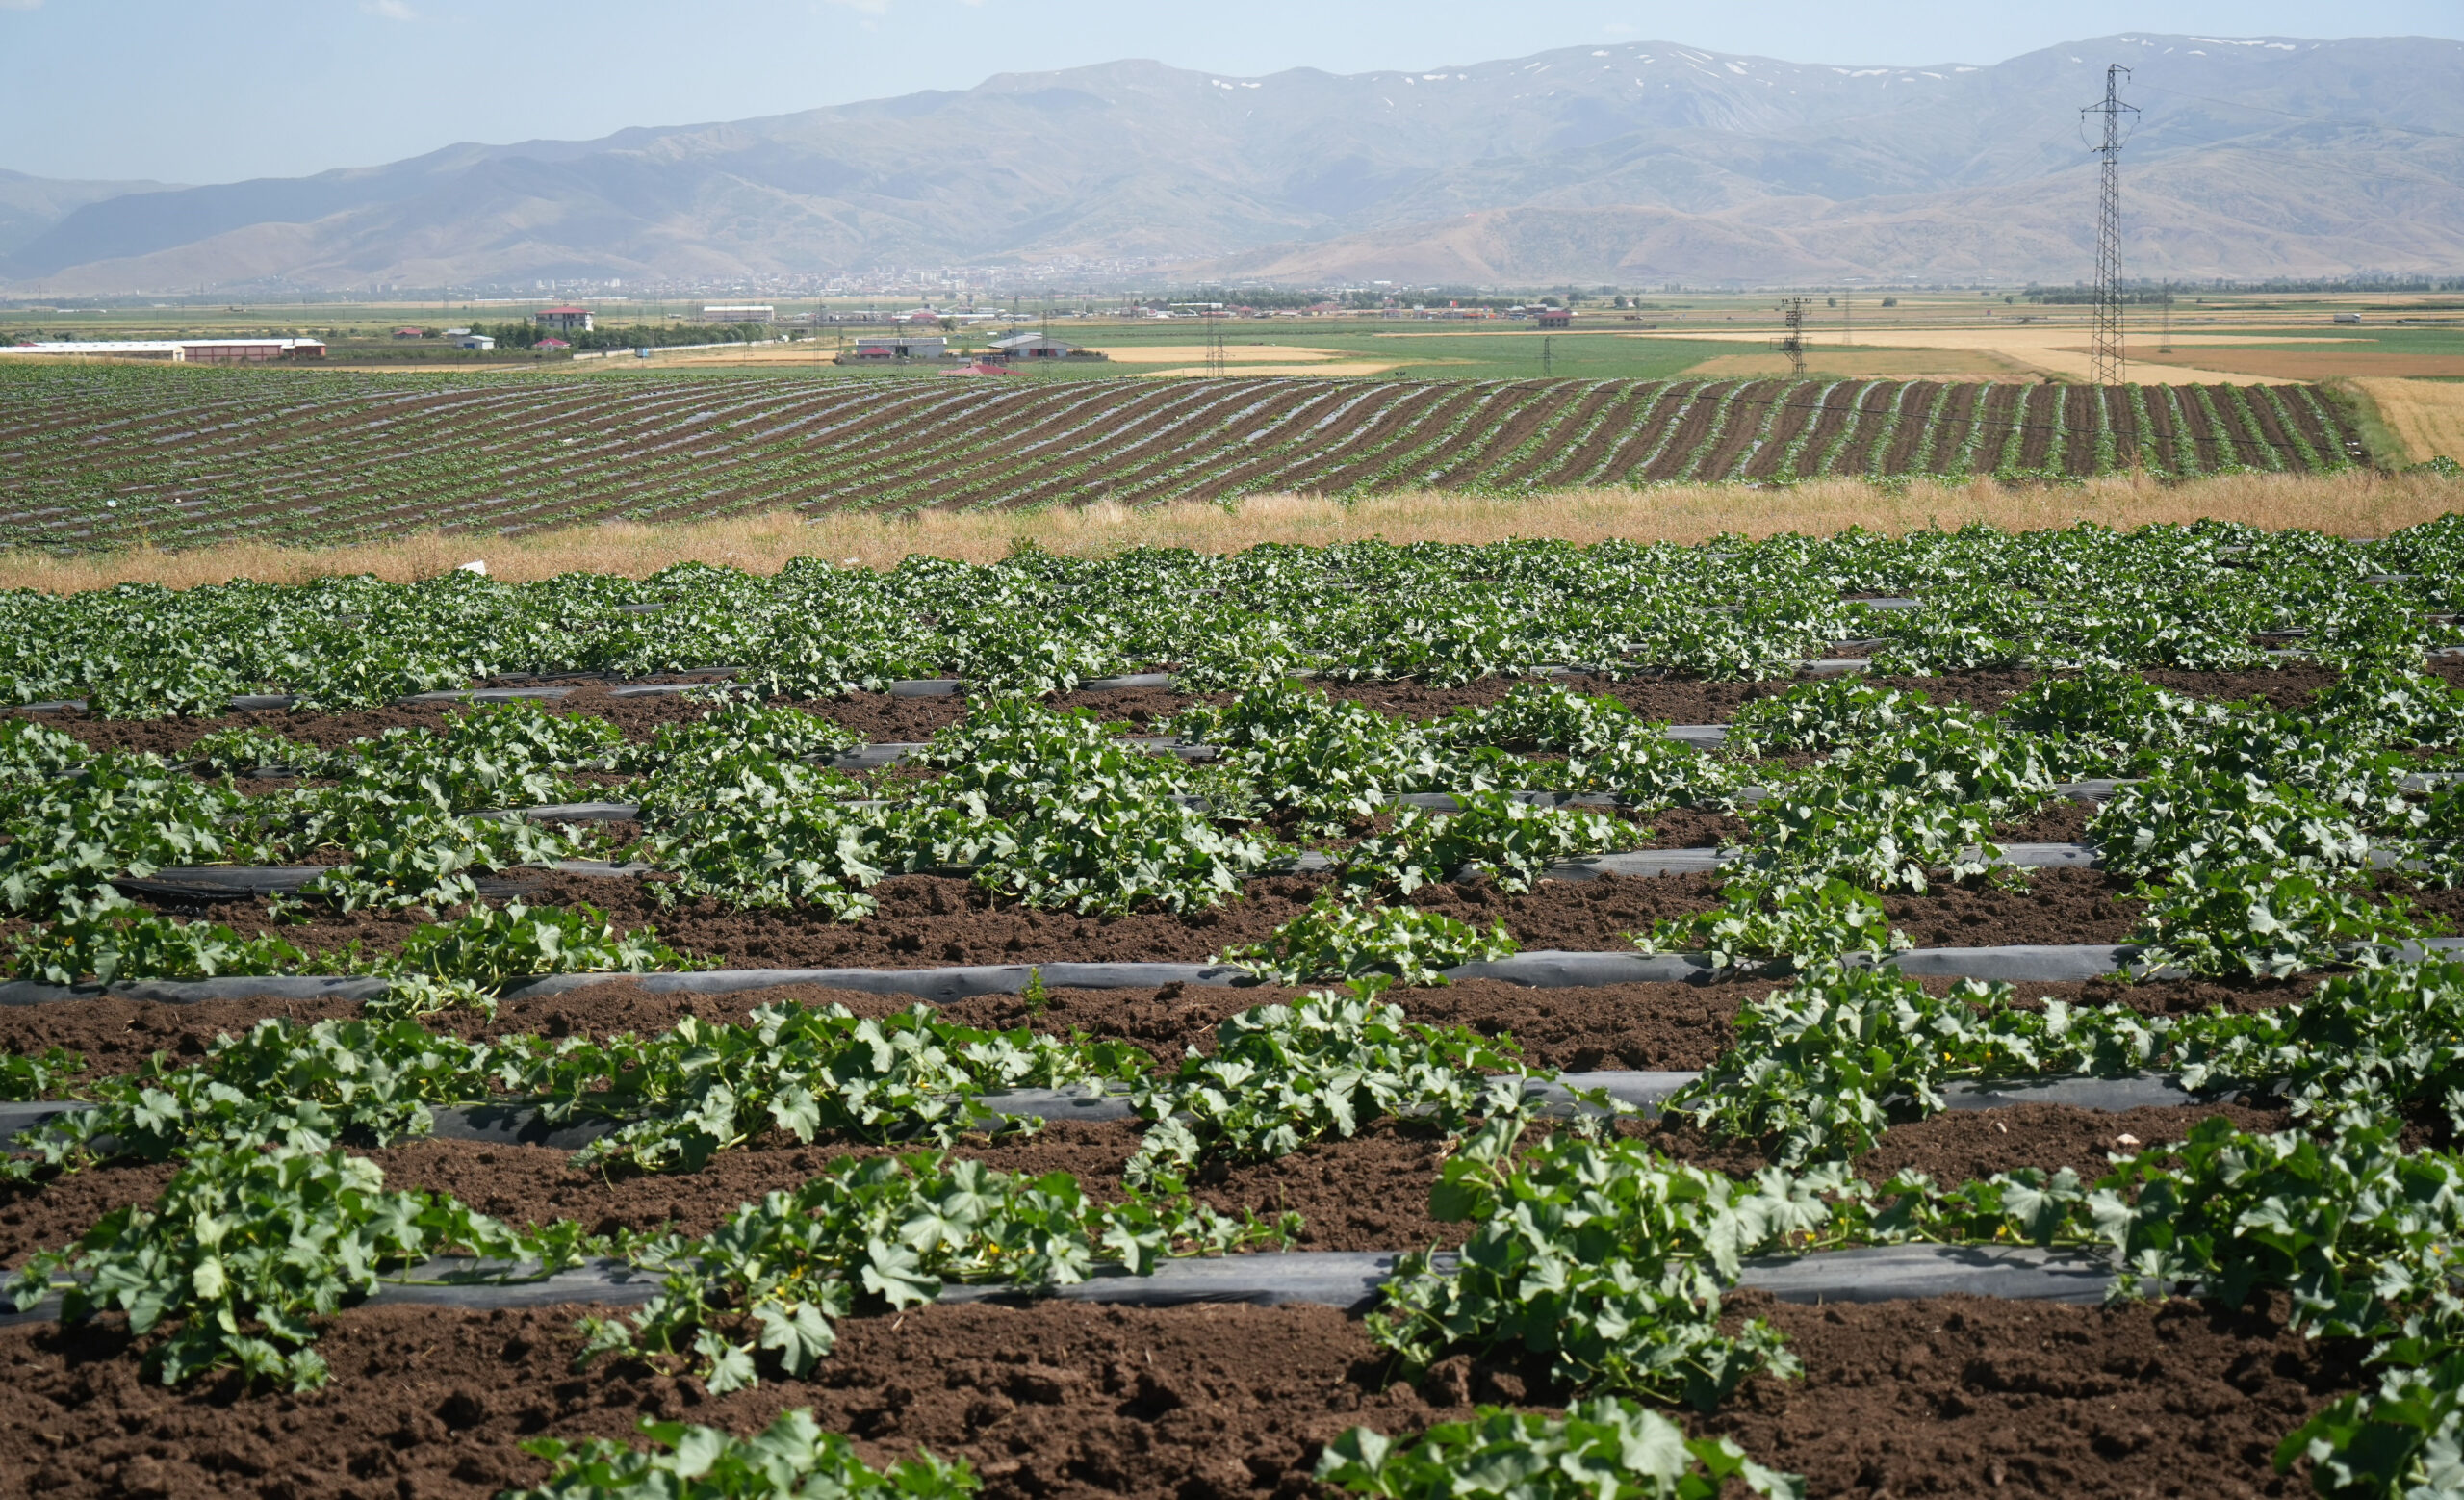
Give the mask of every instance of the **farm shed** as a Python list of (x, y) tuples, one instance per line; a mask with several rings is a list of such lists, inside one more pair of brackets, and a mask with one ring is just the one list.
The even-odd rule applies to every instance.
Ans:
[(1103, 359), (1108, 357), (1100, 352), (1072, 346), (1040, 332), (1024, 332), (994, 340), (991, 344), (991, 357), (1014, 360), (1050, 358)]
[(533, 323), (542, 328), (549, 328), (562, 332), (593, 330), (593, 314), (588, 310), (575, 305), (544, 309), (533, 315)]
[(941, 337), (890, 335), (860, 335), (852, 352), (840, 356), (841, 362), (882, 360), (937, 359), (947, 358), (947, 338)]
[(414, 339), (427, 336), (424, 328), (405, 326), (393, 330), (392, 337), (398, 339)]
[(701, 322), (716, 323), (770, 323), (776, 321), (775, 307), (770, 304), (720, 304), (704, 306), (701, 310)]
[(473, 334), (456, 340), (456, 347), (465, 349), (482, 351), (493, 350), (496, 346), (496, 341), (492, 336)]

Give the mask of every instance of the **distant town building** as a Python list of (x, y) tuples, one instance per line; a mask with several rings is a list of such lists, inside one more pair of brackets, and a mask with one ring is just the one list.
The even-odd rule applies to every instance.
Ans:
[(701, 318), (704, 323), (770, 323), (776, 321), (775, 307), (768, 304), (722, 304), (702, 307)]
[(593, 314), (582, 307), (568, 306), (544, 309), (533, 315), (533, 322), (538, 327), (561, 332), (589, 331), (593, 330)]
[(109, 357), (204, 363), (251, 363), (323, 357), (327, 348), (320, 339), (270, 338), (252, 339), (209, 339), (144, 341), (64, 341), (30, 343), (0, 348), (0, 354), (48, 356)]
[(914, 327), (938, 327), (942, 318), (941, 314), (930, 308), (917, 308), (907, 313), (894, 316), (890, 321), (894, 324)]

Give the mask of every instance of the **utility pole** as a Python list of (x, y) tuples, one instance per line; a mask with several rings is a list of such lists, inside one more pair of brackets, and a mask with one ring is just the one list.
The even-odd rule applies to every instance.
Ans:
[(2112, 64), (2107, 69), (2104, 99), (2082, 110), (2083, 136), (2090, 116), (2100, 116), (2100, 143), (2093, 148), (2101, 158), (2097, 246), (2096, 287), (2092, 362), (2093, 382), (2102, 385), (2120, 384), (2125, 371), (2120, 277), (2119, 154), (2136, 121), (2124, 119), (2140, 112), (2118, 99), (2118, 80), (2130, 76), (2130, 68)]
[(1843, 316), (1843, 345), (1853, 346), (1853, 297), (1843, 294), (1840, 300)]
[(1544, 378), (1552, 377), (1553, 374), (1553, 338), (1544, 335), (1542, 354), (1543, 371)]
[(2172, 353), (2170, 339), (2170, 310), (2173, 297), (2172, 289), (2169, 280), (2164, 286), (2161, 295), (2161, 318), (2160, 353)]
[(1786, 332), (1772, 341), (1772, 348), (1785, 353), (1790, 360), (1792, 375), (1801, 378), (1806, 373), (1804, 327), (1805, 312), (1810, 297), (1782, 297), (1779, 306)]

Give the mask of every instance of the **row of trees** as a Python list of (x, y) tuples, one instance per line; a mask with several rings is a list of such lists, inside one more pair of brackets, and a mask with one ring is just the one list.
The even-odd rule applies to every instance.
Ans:
[(500, 349), (530, 349), (547, 337), (562, 340), (576, 349), (592, 350), (767, 340), (775, 335), (770, 325), (764, 323), (625, 325), (563, 332), (526, 323), (474, 325), (474, 332), (492, 337)]

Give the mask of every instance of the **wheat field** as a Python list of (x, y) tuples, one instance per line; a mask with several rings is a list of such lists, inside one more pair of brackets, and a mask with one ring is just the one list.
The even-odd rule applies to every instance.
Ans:
[(2464, 382), (2404, 378), (2363, 378), (2351, 382), (2371, 398), (2381, 419), (2405, 447), (2407, 460), (2419, 463), (2440, 455), (2464, 461)]

